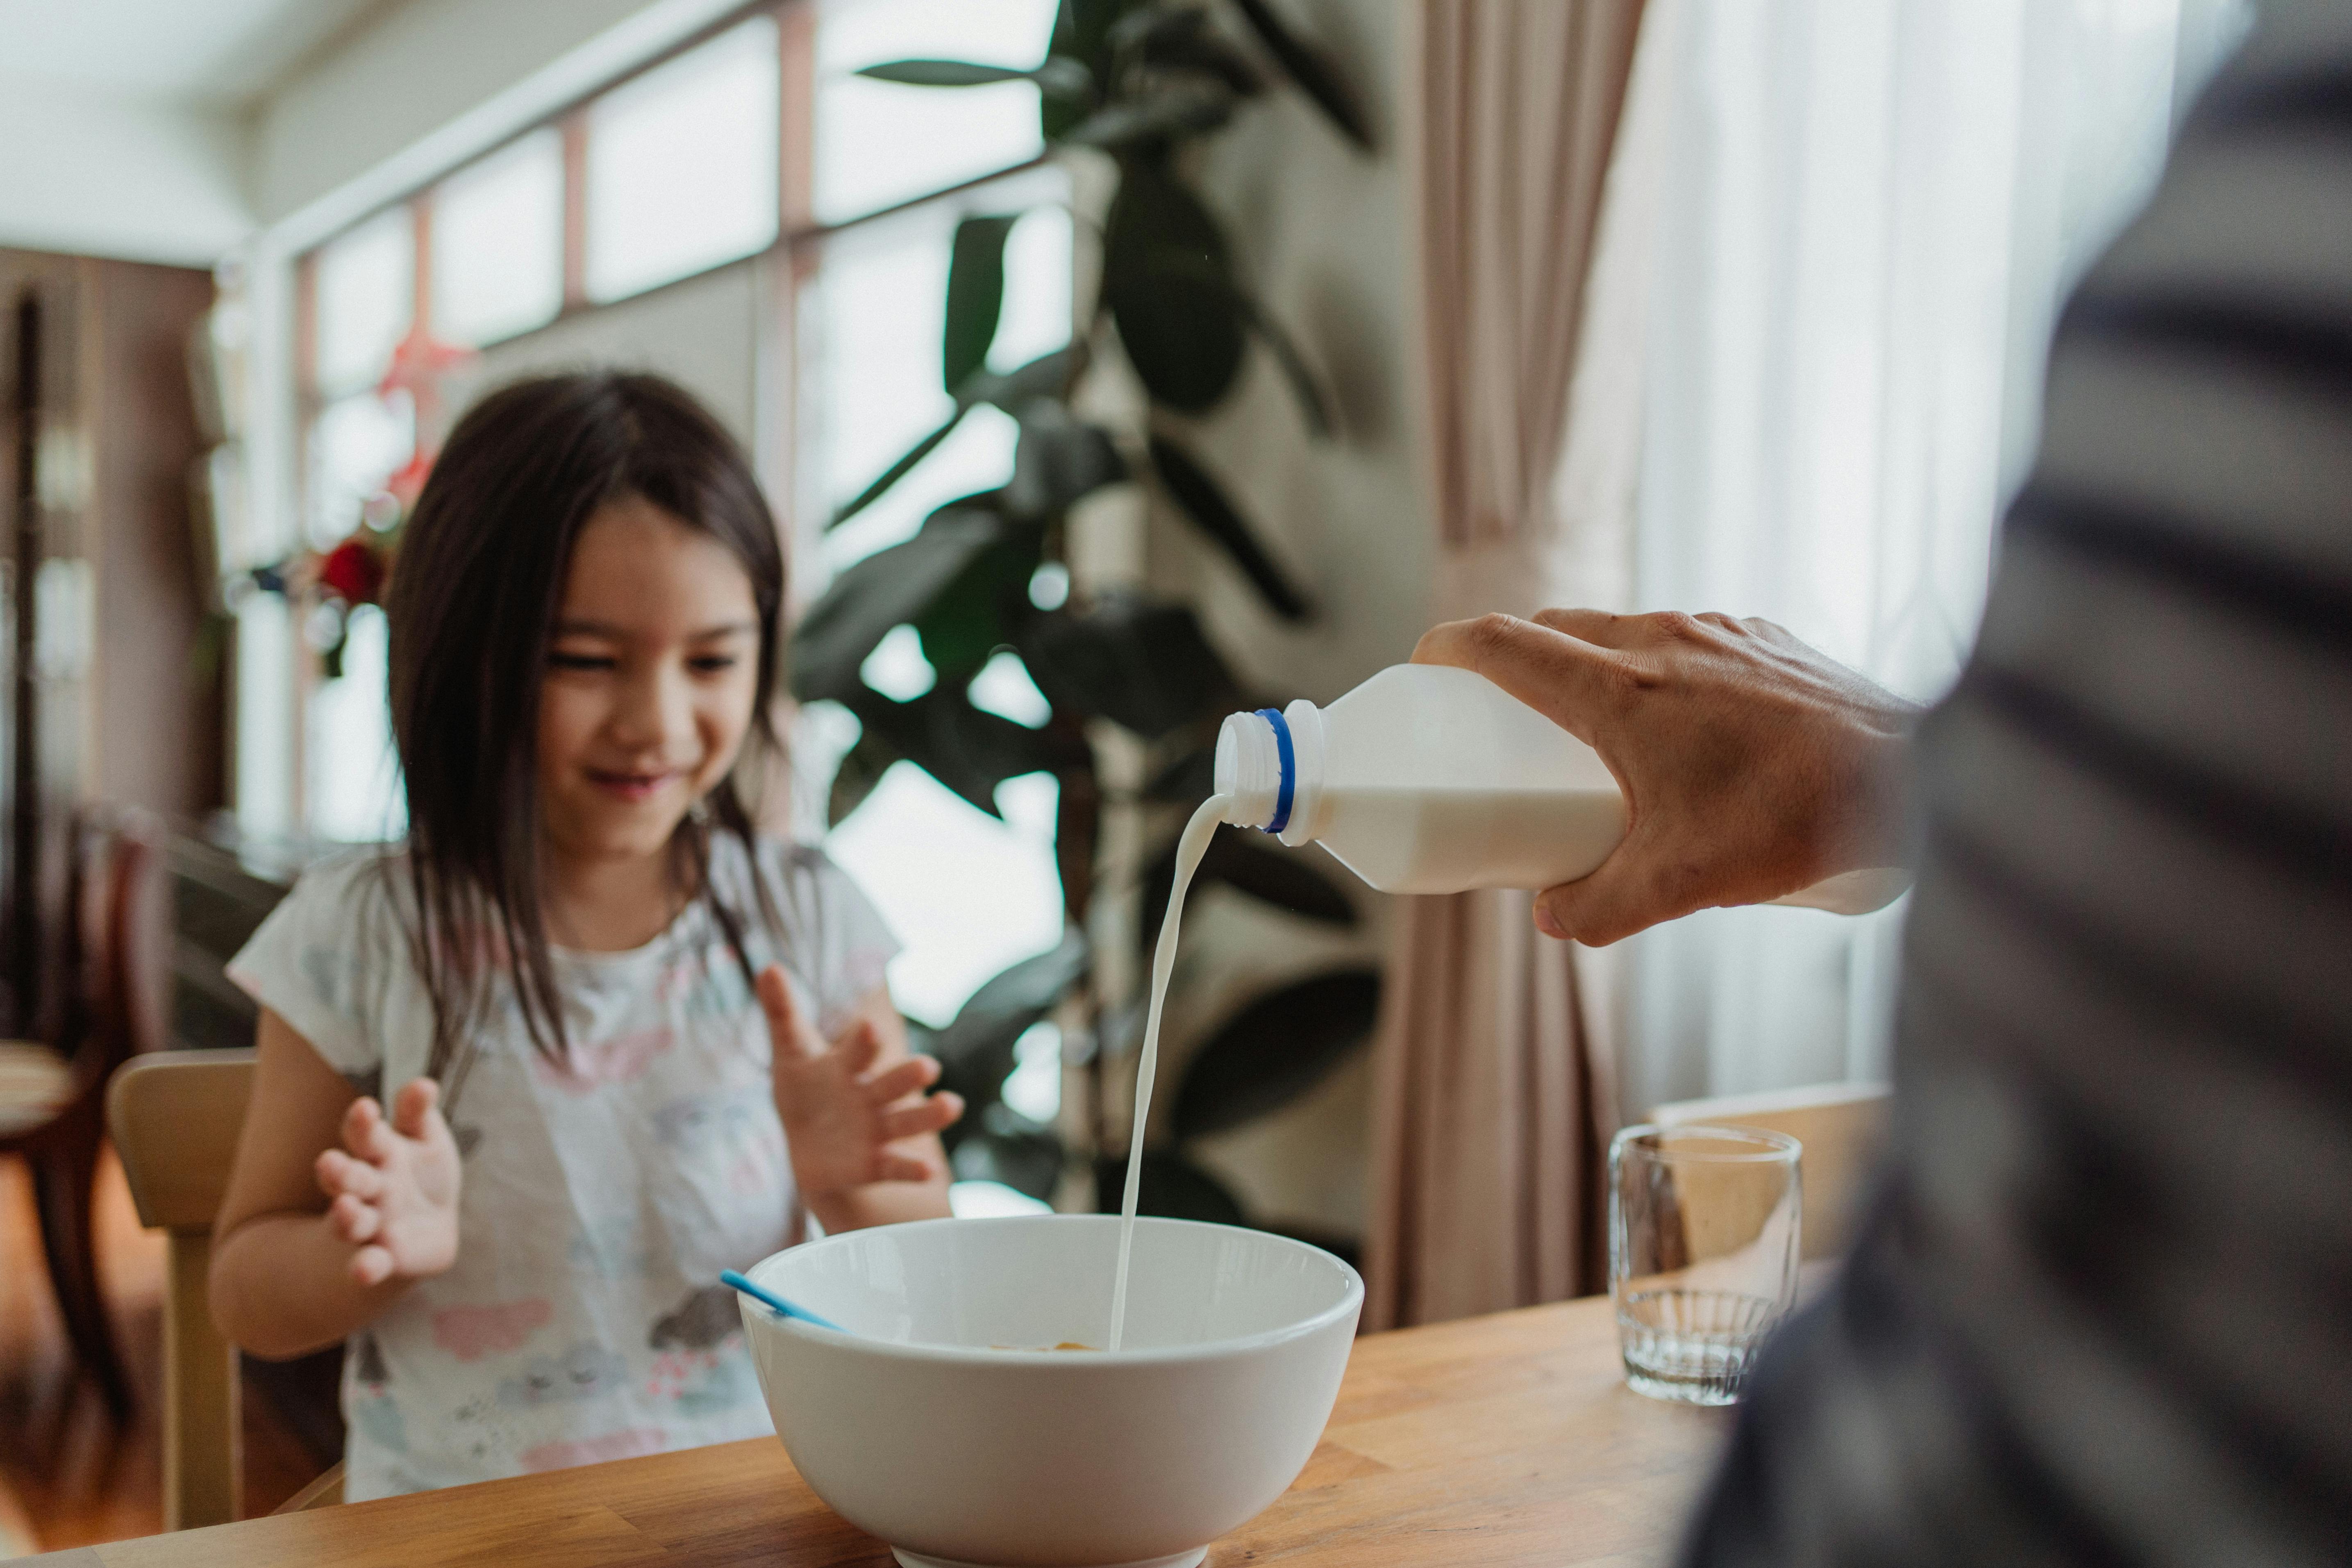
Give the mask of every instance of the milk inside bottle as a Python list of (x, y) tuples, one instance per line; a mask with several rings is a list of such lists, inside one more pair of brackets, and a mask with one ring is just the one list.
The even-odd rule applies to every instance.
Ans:
[[(1223, 821), (1276, 834), (1287, 845), (1318, 844), (1373, 888), (1391, 893), (1434, 894), (1486, 888), (1539, 889), (1583, 878), (1606, 859), (1627, 832), (1627, 806), (1612, 775), (1594, 750), (1483, 677), (1454, 667), (1407, 665), (1384, 669), (1326, 708), (1300, 700), (1281, 710), (1234, 714), (1224, 721), (1215, 755), (1215, 793), (1225, 801)], [(1854, 913), (1879, 907), (1899, 893), (1907, 879), (1900, 868), (1848, 871), (1775, 902)]]
[(1446, 893), (1478, 888), (1542, 889), (1584, 877), (1600, 865), (1625, 835), (1627, 812), (1618, 785), (1596, 752), (1479, 675), (1453, 667), (1408, 665), (1387, 668), (1324, 709), (1301, 699), (1283, 710), (1234, 714), (1224, 721), (1215, 755), (1215, 793), (1227, 800), (1224, 821), (1274, 833), (1288, 845), (1318, 843), (1370, 886), (1392, 893)]

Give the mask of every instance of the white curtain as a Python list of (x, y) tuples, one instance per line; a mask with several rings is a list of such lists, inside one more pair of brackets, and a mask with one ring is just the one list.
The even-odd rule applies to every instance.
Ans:
[[(1642, 468), (1632, 567), (1637, 608), (1719, 609), (1769, 617), (1905, 695), (1932, 700), (1954, 676), (1976, 631), (1998, 514), (2031, 459), (2046, 337), (2066, 289), (2153, 188), (2177, 114), (2241, 29), (2231, 0), (1685, 0), (1672, 45), (1659, 213), (1652, 234)], [(1630, 945), (1619, 1095), (1629, 1116), (1664, 1100), (1882, 1075), (1902, 905), (1864, 920), (1774, 909), (1711, 911), (1647, 933)]]

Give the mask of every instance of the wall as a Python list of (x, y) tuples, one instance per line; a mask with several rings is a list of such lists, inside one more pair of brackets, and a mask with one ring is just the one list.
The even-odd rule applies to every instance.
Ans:
[(95, 623), (91, 673), (93, 742), (86, 789), (98, 798), (190, 819), (224, 803), (224, 737), (218, 632), (207, 627), (189, 505), (190, 468), (202, 449), (191, 397), (186, 347), (190, 332), (214, 299), (209, 271), (110, 261), (82, 263), (82, 300), (91, 380), (85, 405), (94, 438), (87, 546), (95, 568)]
[(694, 393), (742, 444), (754, 447), (759, 428), (759, 351), (764, 260), (737, 263), (525, 334), (487, 351), (457, 401), (524, 374), (591, 368), (647, 370), (670, 378)]
[(243, 188), (244, 126), (226, 112), (142, 102), (111, 96), (83, 87), (15, 79), (0, 90), (0, 146), (8, 149), (6, 176), (0, 180), (0, 246), (206, 267), (251, 232), (255, 219)]

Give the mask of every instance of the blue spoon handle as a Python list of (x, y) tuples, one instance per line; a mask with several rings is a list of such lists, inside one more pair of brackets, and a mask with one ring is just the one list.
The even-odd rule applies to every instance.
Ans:
[(766, 1289), (735, 1270), (728, 1269), (721, 1272), (721, 1282), (763, 1304), (782, 1316), (797, 1319), (837, 1332), (846, 1332), (840, 1326), (823, 1317), (788, 1301)]

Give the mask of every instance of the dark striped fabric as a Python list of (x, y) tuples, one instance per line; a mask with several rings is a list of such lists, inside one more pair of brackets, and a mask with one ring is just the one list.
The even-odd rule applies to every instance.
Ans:
[(1897, 1027), (1895, 1168), (1839, 1287), (1769, 1351), (1684, 1556), (1689, 1565), (2003, 1564), (2290, 1565), (2352, 1563), (2352, 4), (2274, 4), (2196, 110), (2153, 205), (2083, 285), (2063, 318), (2051, 365), (2043, 453), (2006, 527), (1980, 643), (1957, 690), (1922, 726), (1923, 852)]

